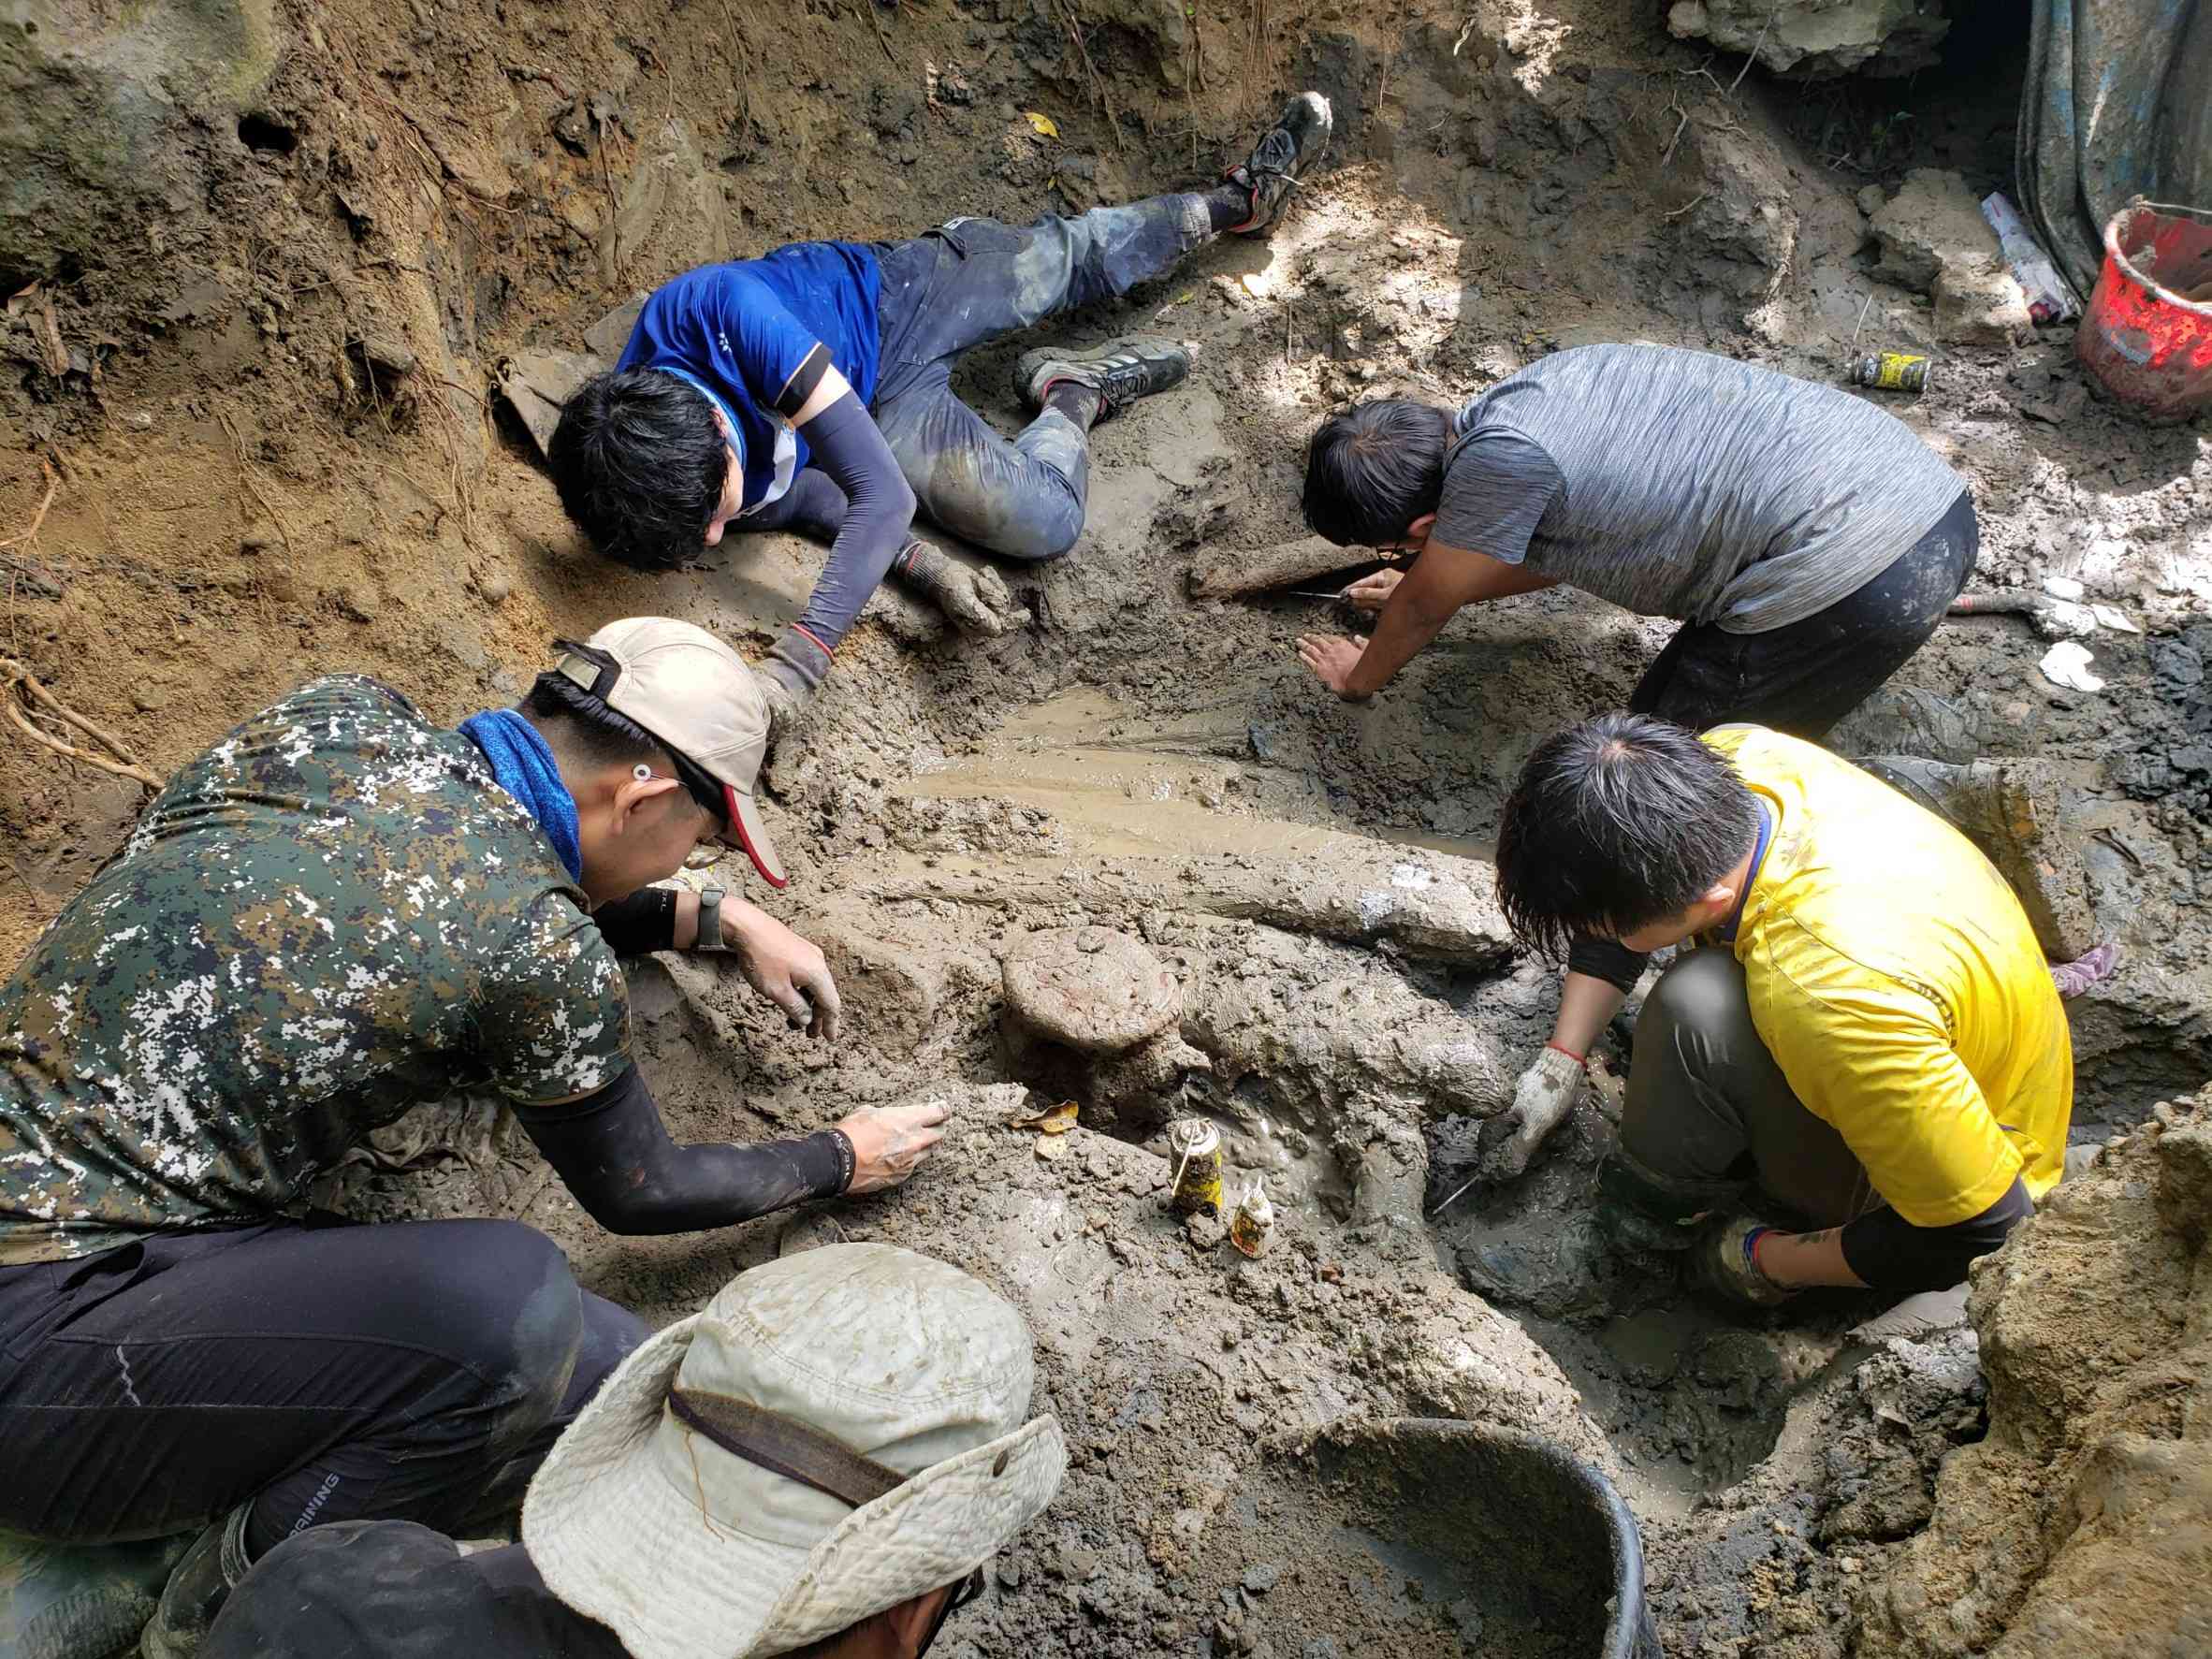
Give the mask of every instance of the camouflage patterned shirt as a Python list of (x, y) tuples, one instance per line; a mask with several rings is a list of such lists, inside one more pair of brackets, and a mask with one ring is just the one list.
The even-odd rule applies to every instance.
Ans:
[(0, 992), (0, 1264), (65, 1259), (109, 1248), (148, 1230), (245, 1224), (304, 1209), (310, 1181), (370, 1131), (453, 1089), (489, 1085), (522, 1102), (567, 1099), (604, 1087), (629, 1066), (627, 1006), (622, 972), (546, 839), (465, 735), (431, 726), (399, 694), (365, 677), (319, 679), (247, 721), (170, 779), (120, 851), (47, 928)]

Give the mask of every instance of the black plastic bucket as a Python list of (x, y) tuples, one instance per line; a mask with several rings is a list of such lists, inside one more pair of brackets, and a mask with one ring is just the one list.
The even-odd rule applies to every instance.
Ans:
[(1517, 1645), (1507, 1633), (1517, 1629), (1539, 1637), (1542, 1650), (1585, 1659), (1662, 1659), (1645, 1596), (1641, 1539), (1634, 1518), (1606, 1476), (1553, 1442), (1515, 1431), (1453, 1419), (1391, 1419), (1332, 1424), (1314, 1445), (1315, 1466), (1335, 1502), (1359, 1511), (1365, 1530), (1440, 1564), (1499, 1623), (1498, 1652)]

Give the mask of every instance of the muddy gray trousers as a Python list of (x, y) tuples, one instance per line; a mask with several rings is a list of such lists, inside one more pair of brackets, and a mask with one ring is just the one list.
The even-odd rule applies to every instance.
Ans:
[(880, 250), (880, 371), (871, 413), (926, 517), (940, 528), (992, 551), (1023, 560), (1054, 559), (1070, 551), (1084, 528), (1089, 443), (1084, 429), (1049, 408), (1009, 442), (953, 393), (949, 379), (960, 354), (1055, 314), (1116, 297), (1166, 270), (1214, 235), (1206, 195), (1183, 193), (1015, 227), (985, 218), (958, 218), (919, 238)]
[(253, 1556), (308, 1525), (364, 1517), (411, 1519), (461, 1535), (518, 1506), (531, 1472), (606, 1375), (649, 1332), (633, 1315), (579, 1288), (560, 1248), (518, 1222), (456, 1220), (325, 1227), (288, 1222), (213, 1232), (159, 1234), (80, 1259), (0, 1268), (0, 1527), (50, 1540), (91, 1543), (162, 1536), (202, 1525), (250, 1501), (247, 1547)]
[(2020, 1180), (1979, 1215), (1943, 1227), (1914, 1227), (1887, 1207), (1841, 1134), (1801, 1104), (1753, 1024), (1743, 968), (1726, 949), (1708, 947), (1685, 953), (1660, 976), (1639, 1014), (1619, 1137), (1620, 1157), (1601, 1167), (1600, 1185), (1611, 1201), (1661, 1225), (1637, 1234), (1648, 1245), (1670, 1230), (1688, 1243), (1690, 1230), (1676, 1224), (1739, 1203), (1746, 1188), (1756, 1188), (1769, 1219), (1812, 1228), (1840, 1228), (1845, 1263), (1869, 1287), (1907, 1291), (1941, 1289), (1958, 1282), (1973, 1259), (1995, 1249), (2033, 1207)]
[(1741, 967), (1724, 948), (1687, 951), (1661, 975), (1639, 1012), (1620, 1132), (1620, 1147), (1635, 1163), (1695, 1209), (1729, 1204), (1751, 1186), (1812, 1227), (1836, 1226), (1852, 1220), (1879, 1203), (1863, 1168), (1840, 1133), (1800, 1103), (1754, 1026)]

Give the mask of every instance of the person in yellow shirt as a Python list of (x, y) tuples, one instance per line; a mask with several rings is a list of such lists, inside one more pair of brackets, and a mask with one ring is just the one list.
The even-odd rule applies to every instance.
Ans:
[[(1532, 754), (1503, 813), (1497, 853), (1499, 898), (1519, 940), (1556, 958), (1577, 939), (1606, 939), (1637, 953), (1690, 944), (1659, 978), (1639, 1013), (1618, 1144), (1600, 1166), (1598, 1231), (1614, 1249), (1678, 1251), (1696, 1245), (1695, 1276), (1740, 1302), (1771, 1305), (1801, 1287), (1851, 1285), (1910, 1292), (1950, 1288), (2025, 1216), (2062, 1174), (2073, 1088), (2072, 1042), (2057, 988), (2022, 904), (1987, 859), (1957, 830), (1885, 782), (1812, 744), (1753, 725), (1720, 726), (1701, 735), (1651, 716), (1611, 714), (1551, 736)], [(1604, 980), (1577, 977), (1563, 998), (1562, 1027), (1594, 1036), (1620, 1007), (1623, 994)]]

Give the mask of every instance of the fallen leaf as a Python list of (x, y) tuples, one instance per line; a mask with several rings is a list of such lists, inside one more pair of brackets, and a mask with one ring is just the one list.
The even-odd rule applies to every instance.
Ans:
[(1067, 1100), (1036, 1116), (1016, 1121), (1012, 1127), (1019, 1128), (1036, 1128), (1044, 1136), (1055, 1136), (1065, 1134), (1076, 1125), (1080, 1109), (1076, 1101)]
[(1169, 302), (1172, 305), (1180, 305), (1187, 302), (1196, 297), (1198, 290), (1194, 287), (1186, 290)]
[(1060, 136), (1057, 125), (1050, 117), (1036, 111), (1023, 111), (1025, 117), (1036, 134), (1045, 138), (1057, 139)]

